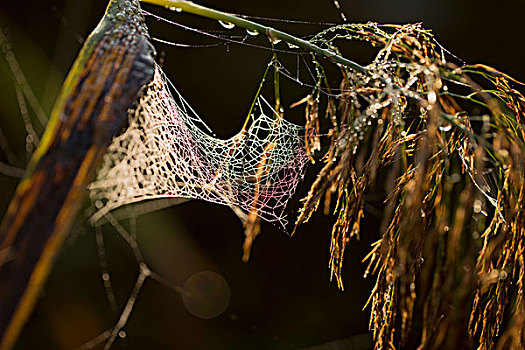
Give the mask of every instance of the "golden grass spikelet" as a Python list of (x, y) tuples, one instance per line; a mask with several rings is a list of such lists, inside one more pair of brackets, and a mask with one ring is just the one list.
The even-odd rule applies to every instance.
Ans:
[(376, 282), (366, 306), (371, 308), (370, 327), (374, 336), (376, 349), (396, 348), (445, 349), (469, 348), (488, 349), (516, 349), (525, 347), (524, 336), (525, 212), (525, 138), (524, 123), (525, 99), (516, 87), (520, 83), (495, 69), (482, 65), (467, 65), (452, 57), (435, 41), (431, 33), (417, 24), (403, 26), (368, 23), (342, 25), (320, 33), (312, 40), (336, 52), (348, 40), (366, 41), (378, 49), (376, 57), (367, 67), (367, 75), (341, 67), (340, 95), (329, 95), (324, 120), (319, 119), (319, 86), (327, 85), (323, 69), (317, 69), (319, 84), (305, 100), (307, 127), (317, 132), (306, 134), (310, 155), (319, 149), (319, 134), (328, 135), (320, 143), (328, 143), (322, 159), (324, 164), (303, 203), (296, 225), (306, 222), (324, 200), (325, 213), (333, 213), (336, 219), (331, 238), (329, 268), (339, 287), (343, 288), (343, 269), (344, 251), (353, 236), (359, 238), (361, 223), (366, 219), (365, 200), (374, 183), (381, 183), (384, 190), (383, 219), (378, 239), (365, 259), (367, 266), (365, 276), (375, 274)]

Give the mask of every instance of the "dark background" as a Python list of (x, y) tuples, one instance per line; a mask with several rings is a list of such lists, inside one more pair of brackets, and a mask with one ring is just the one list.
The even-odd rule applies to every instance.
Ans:
[[(242, 227), (230, 208), (194, 201), (138, 218), (139, 244), (148, 264), (171, 281), (175, 287), (171, 289), (147, 279), (126, 327), (127, 338), (116, 342), (114, 348), (150, 349), (278, 349), (301, 348), (362, 334), (368, 330), (368, 309), (362, 311), (373, 283), (373, 278), (363, 279), (364, 268), (360, 262), (369, 250), (370, 244), (378, 239), (377, 218), (370, 209), (359, 241), (353, 241), (345, 257), (344, 292), (337, 290), (335, 283), (329, 282), (328, 257), (332, 219), (318, 214), (292, 238), (268, 224), (263, 224), (263, 233), (255, 242), (250, 262), (241, 263)], [(426, 28), (431, 28), (442, 45), (469, 63), (486, 63), (521, 80), (525, 80), (525, 30), (523, 26), (523, 0), (504, 1), (448, 0), (444, 1), (386, 0), (351, 1), (341, 0), (341, 5), (350, 22), (378, 21), (384, 23), (422, 22)], [(71, 349), (79, 346), (112, 326), (118, 320), (106, 301), (93, 230), (80, 222), (66, 244), (34, 314), (22, 335), (18, 349)], [(14, 53), (45, 111), (49, 113), (62, 82), (80, 47), (80, 43), (96, 25), (106, 6), (106, 1), (67, 0), (63, 1), (4, 1), (0, 4), (0, 27), (8, 30)], [(211, 48), (176, 48), (156, 44), (166, 72), (179, 90), (220, 137), (230, 137), (241, 127), (271, 52), (232, 44)], [(200, 3), (229, 12), (258, 16), (321, 22), (341, 22), (339, 14), (330, 0), (295, 1), (285, 0), (245, 1), (200, 1)], [(227, 279), (231, 292), (231, 301), (224, 314), (212, 320), (201, 320), (186, 311), (177, 290), (193, 274), (203, 270), (215, 271)], [(10, 72), (2, 58), (0, 65), (0, 125), (23, 167), (26, 161), (25, 136)], [(137, 276), (137, 265), (129, 249), (110, 228), (104, 228), (109, 264), (119, 308), (123, 306)], [(213, 43), (217, 41), (149, 20), (152, 36), (193, 45)], [(217, 23), (189, 15), (172, 13), (149, 6), (143, 6), (148, 10), (194, 27), (223, 30)], [(0, 210), (3, 214), (18, 180), (0, 174)], [(297, 35), (311, 34), (325, 27), (261, 21)], [(286, 107), (309, 92), (283, 80), (283, 97)], [(357, 45), (344, 52), (349, 57), (365, 65), (374, 52), (366, 47)], [(302, 111), (290, 111), (287, 118), (301, 123)], [(294, 71), (295, 55), (279, 57)], [(300, 196), (307, 192), (307, 185), (299, 188)], [(243, 31), (230, 31), (235, 36)], [(270, 85), (264, 91), (271, 93)]]

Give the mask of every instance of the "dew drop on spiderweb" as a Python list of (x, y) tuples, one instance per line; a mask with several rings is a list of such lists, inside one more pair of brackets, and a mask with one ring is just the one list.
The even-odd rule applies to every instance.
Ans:
[(233, 29), (235, 26), (236, 25), (230, 22), (219, 20), (220, 25), (227, 29)]
[(256, 36), (260, 33), (256, 30), (246, 29), (246, 33), (251, 36)]
[[(232, 138), (223, 140), (211, 136), (211, 131), (195, 113), (157, 67), (154, 81), (149, 85), (139, 100), (137, 109), (129, 115), (129, 127), (124, 133), (115, 139), (108, 149), (96, 181), (90, 185), (90, 195), (98, 210), (91, 219), (95, 222), (108, 212), (124, 205), (150, 199), (170, 197), (200, 199), (219, 204), (237, 207), (244, 212), (256, 211), (258, 216), (285, 229), (287, 225), (286, 209), (288, 201), (293, 194), (304, 172), (308, 160), (301, 135), (302, 127), (290, 123), (280, 117), (276, 119), (265, 115), (252, 119), (248, 127)], [(256, 174), (255, 181), (246, 181), (246, 174)], [(272, 144), (271, 151), (266, 148)]]

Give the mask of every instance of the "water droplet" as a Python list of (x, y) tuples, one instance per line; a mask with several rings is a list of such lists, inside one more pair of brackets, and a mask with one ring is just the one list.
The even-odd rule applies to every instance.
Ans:
[(432, 91), (428, 93), (428, 99), (429, 103), (433, 104), (437, 102), (437, 96), (435, 92), (433, 91)]
[(479, 200), (475, 200), (473, 207), (474, 213), (480, 213), (482, 210), (482, 202)]
[(272, 44), (275, 45), (281, 42), (281, 39), (277, 38), (273, 36), (270, 36), (269, 38)]
[(124, 12), (118, 12), (115, 16), (115, 17), (117, 20), (122, 22), (125, 21), (127, 16), (126, 15)]
[(451, 130), (452, 128), (452, 126), (450, 125), (446, 125), (448, 126), (440, 126), (439, 129), (444, 132), (447, 132)]
[(219, 20), (220, 25), (227, 29), (233, 29), (235, 26), (236, 25), (230, 22)]
[(256, 36), (260, 33), (256, 30), (246, 29), (247, 34), (251, 36)]
[(124, 331), (120, 331), (118, 334), (119, 337), (121, 338), (125, 338), (126, 336), (126, 332)]

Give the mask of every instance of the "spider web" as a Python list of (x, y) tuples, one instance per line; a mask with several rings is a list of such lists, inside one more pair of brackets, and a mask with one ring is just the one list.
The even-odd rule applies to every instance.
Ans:
[[(199, 199), (240, 209), (245, 213), (252, 213), (287, 230), (286, 205), (302, 178), (308, 159), (301, 134), (302, 128), (285, 120), (269, 106), (265, 99), (259, 98), (257, 103), (260, 114), (256, 117), (252, 114), (238, 134), (227, 140), (222, 140), (209, 135), (202, 129), (210, 130), (169, 82), (157, 66), (153, 81), (145, 88), (136, 108), (129, 116), (129, 126), (120, 136), (116, 137), (108, 149), (97, 178), (90, 187), (90, 195), (99, 211), (92, 216), (92, 221), (96, 222), (108, 212), (124, 205), (144, 200), (170, 197)], [(271, 111), (272, 117), (265, 114), (264, 109)]]
[[(137, 107), (129, 116), (129, 127), (111, 144), (95, 182), (91, 185), (90, 195), (98, 211), (90, 218), (97, 223), (93, 229), (97, 248), (100, 275), (109, 305), (115, 318), (107, 329), (78, 347), (77, 349), (110, 348), (121, 339), (127, 338), (126, 327), (147, 280), (153, 280), (179, 295), (183, 300), (188, 294), (179, 282), (173, 281), (147, 262), (140, 247), (135, 222), (143, 207), (146, 212), (177, 204), (180, 198), (199, 199), (230, 206), (242, 218), (242, 214), (252, 213), (283, 228), (287, 222), (285, 211), (289, 199), (303, 175), (308, 160), (301, 135), (305, 129), (284, 120), (264, 99), (259, 98), (256, 104), (257, 116), (251, 115), (240, 132), (228, 140), (214, 138), (210, 129), (197, 115), (157, 67), (154, 81), (144, 90)], [(123, 240), (134, 256), (137, 273), (134, 284), (123, 299), (114, 290), (112, 265), (107, 259), (111, 252), (107, 250), (106, 234), (116, 234)], [(39, 106), (13, 57), (10, 68), (17, 81), (17, 99), (27, 135), (26, 144), (29, 157), (39, 140), (39, 129), (33, 130), (34, 116), (29, 116), (26, 110), (31, 109), (44, 125), (47, 118)], [(296, 78), (277, 60), (279, 74), (305, 86), (314, 86), (299, 81), (299, 54), (296, 54), (298, 63)], [(8, 175), (12, 167), (17, 178), (23, 171), (9, 164), (0, 163), (0, 172)], [(126, 204), (159, 198), (165, 199), (125, 207)], [(231, 321), (252, 322), (244, 319), (234, 314)], [(252, 324), (250, 332), (267, 332)], [(124, 224), (123, 212), (125, 218), (130, 220), (129, 230)], [(276, 334), (271, 338), (284, 343)], [(108, 225), (111, 232), (102, 229)]]

